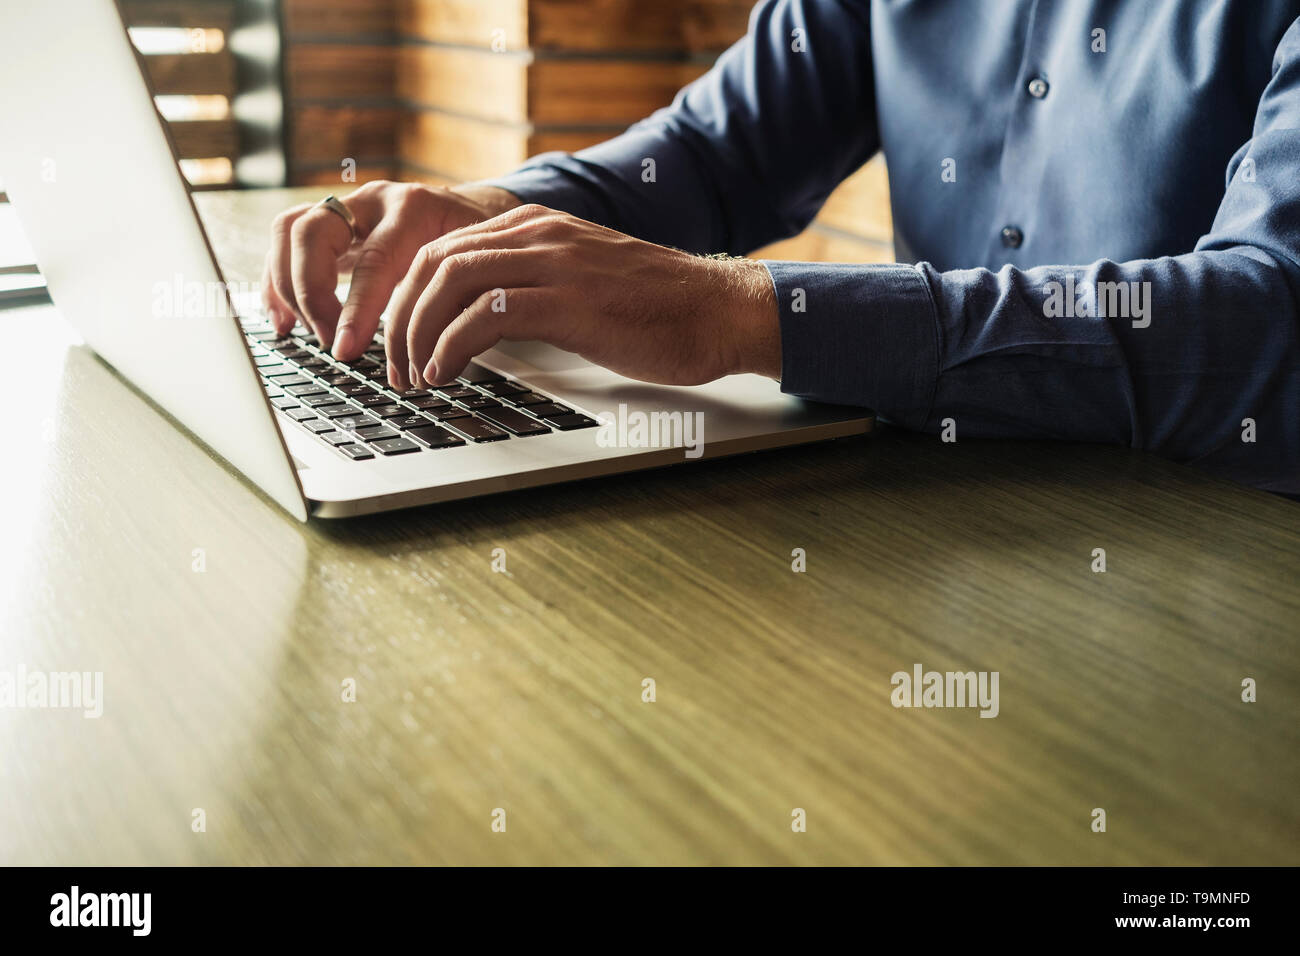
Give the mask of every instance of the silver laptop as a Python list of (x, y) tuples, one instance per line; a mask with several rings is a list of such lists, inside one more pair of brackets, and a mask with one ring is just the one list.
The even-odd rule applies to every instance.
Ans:
[(279, 340), (248, 296), (231, 295), (208, 241), (114, 0), (41, 0), (9, 5), (0, 34), (0, 172), (58, 308), (97, 355), (293, 516), (344, 517), (868, 432), (874, 420), (862, 409), (812, 405), (781, 393), (776, 382), (744, 374), (699, 387), (660, 387), (639, 383), (538, 343), (506, 343), (481, 355), (452, 389), (395, 393), (386, 386), (381, 332), (364, 360), (338, 364), (303, 330)]

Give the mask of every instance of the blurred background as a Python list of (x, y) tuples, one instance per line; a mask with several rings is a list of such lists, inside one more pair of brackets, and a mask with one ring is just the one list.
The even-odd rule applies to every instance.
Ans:
[[(707, 70), (719, 53), (745, 33), (752, 0), (117, 0), (152, 83), (160, 113), (168, 121), (184, 174), (196, 190), (314, 184), (339, 193), (372, 179), (402, 179), (447, 184), (502, 174), (540, 151), (578, 149), (603, 141), (672, 100), (677, 90)], [(755, 253), (768, 258), (857, 262), (894, 261), (885, 166), (879, 155), (835, 191), (814, 223), (803, 234)], [(0, 299), (39, 292), (40, 279), (0, 183)]]

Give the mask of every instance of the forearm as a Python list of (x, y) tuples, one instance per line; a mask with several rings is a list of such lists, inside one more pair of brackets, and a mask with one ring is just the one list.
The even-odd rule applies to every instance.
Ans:
[(1126, 263), (1100, 262), (1089, 266), (940, 272), (928, 266), (851, 266), (772, 263), (781, 315), (784, 390), (817, 400), (866, 406), (907, 427), (964, 438), (1003, 437), (1110, 442), (1145, 448), (1176, 460), (1201, 462), (1227, 477), (1282, 491), (1300, 491), (1300, 347), (1296, 301), (1287, 267), (1258, 249), (1248, 247)]

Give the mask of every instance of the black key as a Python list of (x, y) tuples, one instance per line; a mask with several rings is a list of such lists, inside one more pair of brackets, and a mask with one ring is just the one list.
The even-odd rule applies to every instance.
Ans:
[(290, 395), (297, 397), (324, 393), (325, 389), (321, 385), (312, 383), (308, 383), (300, 385), (293, 385), (285, 387), (284, 391)]
[(523, 409), (532, 415), (546, 419), (574, 413), (571, 408), (555, 403), (540, 404), (527, 406)]
[(377, 394), (371, 385), (353, 380), (349, 383), (340, 386), (339, 389), (344, 395), (354, 398), (359, 398)]
[(390, 418), (386, 420), (385, 424), (399, 429), (403, 431), (430, 425), (430, 419), (423, 415), (408, 413), (406, 416), (398, 418)]
[(424, 427), (410, 429), (404, 433), (405, 437), (413, 438), (433, 448), (460, 446), (466, 443), (462, 440), (444, 429), (431, 425)]
[(493, 395), (502, 396), (526, 392), (529, 390), (526, 387), (515, 382), (507, 381), (502, 381), (498, 382), (490, 382), (486, 383), (481, 386), (483, 390)]
[(396, 455), (419, 451), (421, 446), (402, 437), (387, 439), (371, 442), (371, 447), (385, 455)]
[(329, 362), (325, 359), (319, 356), (314, 357), (297, 362), (300, 368), (317, 372), (322, 369), (331, 367)]
[(257, 331), (247, 331), (246, 335), (257, 340), (268, 343), (277, 341), (277, 334), (272, 330), (261, 330)]
[(255, 364), (259, 369), (270, 368), (281, 364), (281, 357), (277, 355), (264, 354), (264, 355), (255, 357)]
[(503, 381), (504, 377), (483, 367), (471, 362), (457, 380), (467, 384), (477, 384)]
[(475, 397), (482, 395), (477, 390), (464, 385), (459, 385), (455, 386), (449, 386), (437, 389), (439, 394), (449, 399), (461, 399)]
[(358, 429), (354, 432), (357, 436), (369, 442), (380, 441), (389, 439), (399, 437), (398, 432), (383, 425), (374, 425)]
[(457, 407), (448, 405), (447, 407), (426, 410), (427, 415), (440, 421), (465, 418), (471, 417), (470, 412)]
[(364, 460), (374, 458), (374, 454), (364, 446), (353, 444), (339, 446), (338, 450), (347, 455), (354, 460)]
[(300, 403), (297, 399), (287, 396), (284, 396), (271, 399), (271, 403), (275, 408), (283, 410), (298, 407)]
[(364, 355), (356, 359), (348, 361), (341, 361), (340, 364), (348, 368), (360, 371), (364, 371), (369, 368), (376, 366), (378, 363), (373, 359)]
[(520, 406), (548, 403), (552, 401), (550, 398), (530, 391), (502, 396), (503, 400), (513, 405)]
[(273, 380), (275, 384), (281, 387), (298, 384), (306, 384), (309, 380), (301, 375), (299, 371), (288, 366), (281, 366), (278, 370), (265, 371), (259, 370), (264, 377)]
[(320, 346), (320, 339), (314, 334), (310, 334), (295, 336), (295, 338), (303, 344), (318, 347)]
[(316, 408), (336, 404), (340, 402), (339, 396), (331, 394), (313, 395), (303, 396), (300, 403), (310, 408)]
[(411, 414), (411, 410), (402, 405), (396, 404), (386, 404), (371, 406), (368, 410), (370, 414), (376, 415), (381, 418), (389, 418), (404, 417)]
[(337, 404), (316, 408), (317, 414), (323, 417), (333, 419), (354, 416), (359, 412), (355, 407), (345, 404)]
[(329, 431), (319, 434), (321, 438), (330, 444), (337, 447), (351, 443), (355, 441), (355, 436), (349, 434), (336, 431)]
[(353, 431), (363, 428), (377, 426), (383, 424), (376, 419), (372, 418), (367, 415), (353, 415), (336, 418), (331, 420), (332, 427), (342, 428), (346, 430)]
[(367, 380), (374, 381), (387, 382), (387, 375), (386, 366), (377, 366), (365, 369), (362, 373)]
[(299, 407), (287, 410), (286, 414), (295, 421), (303, 422), (309, 420), (316, 420), (315, 413), (310, 409)]
[(482, 442), (502, 440), (510, 438), (506, 432), (487, 422), (471, 417), (457, 419), (447, 422), (447, 427), (476, 442)]
[(315, 353), (299, 348), (295, 345), (292, 349), (287, 350), (283, 348), (277, 349), (284, 360), (295, 362), (312, 358)]
[(435, 396), (427, 394), (417, 397), (405, 398), (406, 402), (419, 410), (441, 409), (450, 407), (449, 403)]
[(325, 374), (320, 375), (322, 381), (326, 382), (328, 385), (338, 387), (356, 383), (356, 379), (350, 375), (340, 372)]
[(506, 429), (514, 434), (522, 436), (550, 433), (550, 429), (515, 409), (499, 408), (481, 410), (480, 416)]
[(562, 431), (573, 430), (595, 426), (599, 423), (594, 420), (581, 414), (574, 413), (545, 419), (546, 423)]
[(458, 404), (465, 408), (476, 410), (499, 407), (500, 403), (494, 399), (483, 395), (475, 395), (475, 396), (458, 399)]
[(337, 422), (331, 422), (318, 419), (313, 417), (312, 421), (303, 421), (302, 423), (308, 430), (318, 434), (333, 430)]
[(392, 400), (390, 396), (378, 393), (372, 391), (371, 393), (354, 397), (354, 401), (361, 406), (369, 408), (377, 406), (390, 404)]
[(270, 339), (264, 340), (264, 344), (269, 348), (278, 350), (284, 348), (292, 350), (298, 347), (292, 339), (287, 337), (281, 338), (273, 335)]
[(430, 391), (425, 389), (406, 389), (398, 393), (401, 398), (409, 400), (422, 397), (431, 397)]

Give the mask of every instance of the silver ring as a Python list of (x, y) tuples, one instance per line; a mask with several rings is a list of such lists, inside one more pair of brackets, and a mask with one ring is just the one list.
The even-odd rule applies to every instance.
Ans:
[(356, 222), (352, 213), (344, 203), (333, 195), (329, 195), (320, 201), (317, 205), (333, 212), (340, 216), (348, 226), (353, 240), (357, 238)]

